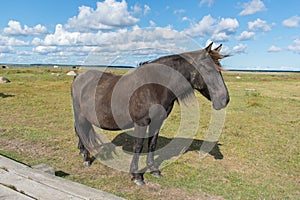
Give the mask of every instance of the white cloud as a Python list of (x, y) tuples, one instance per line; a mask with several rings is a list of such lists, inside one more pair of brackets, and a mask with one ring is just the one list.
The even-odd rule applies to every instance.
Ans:
[(278, 52), (282, 51), (282, 48), (281, 48), (277, 46), (273, 45), (269, 47), (268, 52)]
[(298, 16), (294, 16), (292, 17), (287, 19), (282, 22), (282, 25), (286, 27), (293, 28), (299, 27), (300, 19), (300, 17)]
[(13, 48), (10, 46), (0, 46), (0, 54), (5, 53), (5, 54), (12, 53), (13, 52)]
[(217, 42), (222, 42), (229, 41), (230, 39), (230, 35), (236, 32), (236, 30), (239, 26), (237, 19), (229, 18), (221, 18), (220, 22), (216, 25), (214, 32), (212, 36), (212, 39)]
[(20, 22), (12, 20), (11, 19), (8, 23), (8, 27), (7, 27), (3, 29), (3, 33), (4, 35), (21, 36), (39, 35), (43, 35), (47, 33), (47, 29), (46, 27), (39, 24), (31, 28), (26, 25), (22, 28)]
[(182, 9), (177, 9), (179, 10), (174, 10), (174, 12), (172, 13), (177, 14), (181, 14), (186, 12), (186, 10)]
[(210, 15), (206, 15), (208, 16), (205, 16), (196, 24), (191, 23), (191, 28), (184, 30), (183, 32), (188, 35), (194, 37), (211, 36), (212, 34), (212, 39), (216, 40), (217, 41), (228, 41), (230, 37), (230, 35), (236, 32), (236, 30), (239, 26), (237, 19), (231, 18), (222, 18), (218, 20), (216, 20)]
[(26, 41), (19, 40), (13, 37), (4, 36), (0, 35), (0, 45), (7, 46), (25, 46), (29, 45), (29, 42), (24, 42)]
[(194, 36), (203, 36), (212, 34), (212, 33), (214, 29), (215, 22), (216, 20), (210, 15), (206, 15), (196, 24), (191, 24), (191, 28), (188, 29), (184, 31), (184, 33), (193, 37)]
[(154, 40), (162, 40), (160, 39), (167, 40), (171, 40), (175, 41), (177, 39), (183, 38), (183, 34), (175, 30), (170, 26), (166, 26), (168, 27), (157, 27), (148, 29), (144, 29), (137, 27), (135, 27), (132, 31), (128, 31), (129, 36), (130, 40), (134, 41), (138, 40), (143, 41), (148, 41), (150, 42)]
[[(139, 20), (131, 15), (131, 14), (128, 10), (127, 4), (125, 0), (118, 2), (114, 0), (106, 0), (103, 2), (97, 2), (97, 7), (95, 10), (90, 7), (84, 6), (79, 7), (79, 14), (69, 19), (66, 28), (84, 32), (87, 32), (91, 30), (103, 30), (116, 29), (125, 27), (129, 27), (135, 25)], [(148, 12), (150, 8), (149, 6), (146, 6), (144, 12)]]
[(196, 37), (211, 36), (214, 41), (219, 41), (219, 42), (223, 41), (227, 41), (230, 39), (230, 35), (236, 32), (236, 31), (239, 26), (239, 22), (234, 18), (222, 18), (218, 20), (216, 20), (210, 15), (206, 15), (196, 24), (191, 23), (191, 27), (190, 28), (183, 31), (186, 34), (192, 37)]
[(143, 29), (135, 25), (131, 30), (127, 29), (121, 29), (112, 31), (83, 33), (84, 32), (71, 32), (67, 30), (60, 24), (57, 24), (54, 34), (49, 34), (44, 38), (34, 38), (30, 44), (35, 47), (32, 49), (32, 53), (35, 54), (48, 57), (48, 59), (58, 57), (63, 63), (63, 59), (69, 60), (78, 55), (83, 61), (89, 54), (91, 52), (96, 54), (95, 59), (87, 59), (90, 64), (110, 64), (118, 55), (122, 55), (124, 63), (119, 64), (132, 64), (127, 60), (125, 63), (126, 57), (135, 57), (135, 60), (141, 61), (156, 58), (162, 55), (184, 52), (187, 44), (187, 39), (184, 34), (175, 30), (171, 26), (163, 27), (156, 27)]
[(243, 16), (246, 15), (251, 15), (256, 13), (259, 12), (266, 10), (266, 8), (264, 4), (261, 0), (250, 0), (252, 1), (243, 4), (242, 6), (243, 10), (238, 14)]
[(144, 15), (146, 15), (150, 13), (151, 11), (151, 9), (149, 5), (144, 5)]
[(136, 14), (142, 12), (142, 8), (140, 6), (136, 5), (135, 5), (132, 7), (131, 8), (134, 14)]
[(211, 39), (215, 42), (222, 42), (229, 41), (230, 37), (229, 35), (228, 35), (224, 32), (218, 32), (220, 33), (215, 33), (213, 34)]
[(47, 54), (55, 52), (58, 52), (59, 51), (58, 47), (54, 46), (38, 46), (34, 48), (33, 47), (33, 51), (34, 53), (43, 54)]
[(150, 27), (154, 27), (157, 26), (155, 22), (151, 20), (149, 21)]
[(143, 13), (145, 15), (149, 14), (151, 11), (151, 10), (150, 6), (146, 4), (146, 6), (145, 4), (143, 8), (139, 7), (141, 6), (135, 5), (132, 7), (131, 8), (133, 12), (131, 13), (136, 14)]
[(64, 46), (77, 45), (80, 34), (79, 32), (69, 32), (65, 30), (61, 24), (57, 24), (55, 30), (54, 34), (49, 34), (45, 37), (44, 41), (38, 40), (40, 39), (35, 39), (33, 40), (33, 44), (37, 45), (39, 41), (41, 44), (42, 45), (48, 45), (46, 46), (55, 45)]
[(31, 44), (37, 46), (66, 46), (70, 47), (75, 46), (95, 46), (106, 47), (102, 50), (106, 50), (110, 48), (113, 49), (113, 47), (108, 47), (116, 44), (131, 43), (134, 39), (138, 40), (147, 36), (142, 34), (147, 34), (148, 37), (152, 35), (151, 31), (147, 33), (141, 32), (140, 35), (134, 33), (138, 32), (135, 27), (131, 32), (126, 29), (121, 29), (113, 31), (104, 32), (100, 31), (96, 32), (80, 32), (76, 31), (74, 32), (66, 30), (61, 24), (57, 24), (55, 30), (54, 34), (48, 34), (44, 39), (36, 38), (32, 40)]
[(204, 5), (205, 4), (209, 5), (207, 6), (210, 7), (214, 4), (215, 0), (201, 0), (199, 4), (200, 7)]
[(300, 54), (300, 39), (298, 38), (296, 39), (295, 39), (291, 45), (289, 45), (287, 49), (290, 51), (292, 51), (296, 53)]
[(247, 45), (243, 44), (239, 44), (235, 46), (234, 45), (232, 52), (233, 50), (233, 53), (237, 54), (241, 54), (246, 53), (247, 47)]
[(190, 19), (189, 18), (185, 16), (184, 18), (183, 16), (181, 20), (184, 21), (190, 21)]
[[(160, 27), (143, 29), (136, 26), (131, 30), (126, 30), (116, 33), (116, 32), (108, 34), (106, 38), (108, 44), (102, 44), (97, 46), (93, 53), (95, 55), (93, 59), (86, 59), (90, 63), (104, 63), (108, 64), (119, 56), (123, 58), (116, 61), (116, 62), (120, 63), (122, 60), (122, 64), (128, 64), (135, 65), (132, 63), (139, 63), (131, 60), (141, 61), (156, 58), (162, 55), (184, 52), (185, 48), (186, 47), (181, 45), (187, 45), (186, 39), (183, 34), (175, 30), (170, 26), (164, 27)], [(106, 33), (99, 33), (99, 37), (104, 38)], [(103, 42), (103, 39), (99, 39), (99, 41)], [(96, 36), (94, 34), (94, 39)]]
[(249, 40), (254, 38), (255, 34), (254, 32), (244, 31), (240, 34), (240, 35), (235, 38), (240, 41)]
[(269, 31), (271, 30), (271, 26), (267, 24), (267, 22), (259, 18), (257, 19), (256, 20), (252, 22), (248, 22), (248, 26), (249, 30), (255, 31), (259, 31), (261, 30), (267, 32), (265, 31)]
[(221, 51), (222, 54), (226, 55), (230, 55), (231, 52), (229, 47), (225, 45), (223, 45)]
[(238, 19), (228, 18), (221, 18), (221, 21), (217, 24), (216, 29), (215, 31), (219, 33), (219, 32), (223, 32), (223, 31), (227, 33), (234, 33), (239, 26), (239, 24), (237, 20)]

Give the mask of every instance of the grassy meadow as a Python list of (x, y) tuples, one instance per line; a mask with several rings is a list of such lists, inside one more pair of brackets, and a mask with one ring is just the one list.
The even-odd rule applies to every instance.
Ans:
[[(10, 79), (12, 83), (0, 84), (0, 154), (31, 166), (36, 164), (45, 163), (55, 168), (57, 175), (129, 199), (300, 199), (300, 102), (300, 73), (271, 74), (224, 72), (224, 78), (230, 93), (231, 101), (227, 109), (225, 126), (217, 146), (212, 153), (203, 159), (199, 159), (199, 142), (194, 142), (191, 148), (177, 160), (161, 170), (164, 176), (160, 179), (153, 178), (148, 172), (145, 176), (147, 185), (140, 187), (134, 185), (130, 180), (130, 174), (112, 169), (102, 164), (97, 159), (89, 169), (83, 166), (81, 157), (77, 148), (77, 139), (73, 127), (73, 118), (70, 86), (74, 78), (66, 75), (67, 69), (27, 68), (0, 69), (0, 75)], [(211, 108), (210, 102), (197, 93), (200, 107), (200, 125), (195, 141), (202, 141), (209, 124)], [(179, 105), (176, 105), (161, 131), (159, 142), (163, 143), (167, 139), (171, 140), (180, 120)], [(108, 137), (116, 138), (120, 132), (110, 132)], [(118, 70), (113, 73), (125, 73)], [(213, 156), (219, 153), (223, 156)]]

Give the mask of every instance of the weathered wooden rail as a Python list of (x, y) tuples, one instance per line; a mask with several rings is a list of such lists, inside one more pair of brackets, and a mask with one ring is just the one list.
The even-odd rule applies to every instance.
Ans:
[(122, 198), (116, 196), (84, 185), (49, 174), (37, 169), (32, 168), (22, 164), (0, 155), (0, 200), (7, 200), (31, 199), (49, 200), (63, 200), (71, 199), (73, 200), (91, 199), (99, 200), (97, 199), (114, 200), (121, 200)]

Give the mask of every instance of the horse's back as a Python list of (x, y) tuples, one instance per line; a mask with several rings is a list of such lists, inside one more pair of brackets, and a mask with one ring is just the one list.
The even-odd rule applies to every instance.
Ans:
[(118, 76), (117, 76), (113, 74), (100, 71), (96, 70), (90, 70), (78, 75), (74, 80), (72, 84), (72, 91), (76, 93), (85, 91), (85, 92), (95, 89), (99, 84), (100, 80), (102, 81), (100, 82), (110, 83), (111, 81), (109, 80), (113, 80), (118, 79)]

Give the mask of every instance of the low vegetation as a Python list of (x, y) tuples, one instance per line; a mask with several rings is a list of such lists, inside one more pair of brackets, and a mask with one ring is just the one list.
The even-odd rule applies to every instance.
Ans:
[[(82, 158), (78, 155), (77, 144), (77, 138), (74, 133), (70, 89), (73, 78), (65, 75), (67, 71), (60, 69), (34, 68), (11, 69), (0, 69), (0, 75), (8, 78), (12, 83), (0, 84), (0, 154), (30, 165), (45, 163), (56, 169), (56, 174), (68, 179), (130, 199), (199, 199), (203, 198), (230, 199), (298, 199), (300, 195), (300, 134), (300, 74), (260, 74), (224, 72), (224, 77), (229, 89), (231, 101), (227, 109), (226, 123), (218, 145), (211, 154), (203, 159), (199, 159), (199, 145), (204, 136), (209, 124), (211, 107), (210, 103), (197, 93), (201, 112), (200, 127), (192, 147), (177, 160), (161, 170), (164, 175), (163, 179), (156, 179), (146, 174), (147, 185), (142, 187), (135, 186), (130, 180), (130, 175), (107, 167), (97, 160), (88, 169), (82, 165)], [(173, 137), (180, 119), (179, 106), (176, 105), (161, 131), (160, 144)], [(109, 132), (109, 137), (113, 139), (118, 136), (121, 132)], [(124, 71), (117, 70), (113, 73), (124, 73)]]

